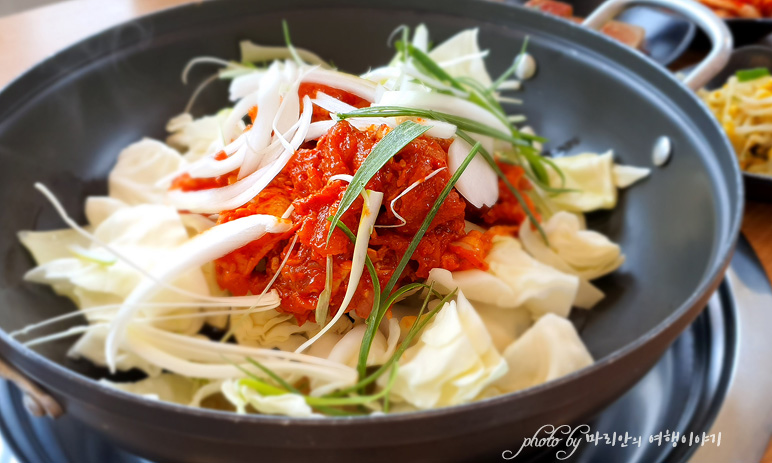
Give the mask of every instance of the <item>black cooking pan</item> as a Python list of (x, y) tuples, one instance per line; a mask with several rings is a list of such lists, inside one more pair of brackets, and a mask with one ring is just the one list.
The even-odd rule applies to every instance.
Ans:
[[(237, 41), (246, 37), (266, 44), (282, 44), (280, 19), (288, 20), (296, 45), (312, 49), (347, 71), (360, 72), (391, 58), (385, 39), (397, 25), (427, 23), (436, 42), (463, 28), (480, 27), (481, 46), (492, 49), (489, 61), (493, 75), (508, 67), (526, 35), (531, 37), (529, 48), (539, 64), (538, 76), (524, 85), (525, 112), (535, 128), (550, 139), (551, 148), (578, 139), (573, 151), (614, 149), (621, 163), (650, 167), (652, 147), (656, 138), (667, 135), (673, 143), (672, 159), (648, 179), (624, 193), (615, 211), (591, 214), (588, 224), (621, 244), (628, 258), (623, 268), (598, 283), (608, 296), (602, 304), (577, 319), (582, 337), (597, 360), (593, 366), (550, 383), (518, 393), (451, 408), (382, 417), (299, 419), (271, 416), (244, 416), (159, 403), (103, 387), (86, 375), (94, 371), (64, 359), (69, 342), (60, 341), (29, 350), (0, 330), (0, 355), (20, 373), (50, 393), (68, 413), (142, 456), (162, 461), (192, 462), (251, 461), (475, 461), (519, 448), (523, 438), (544, 425), (584, 422), (636, 382), (701, 310), (723, 275), (737, 236), (742, 209), (742, 181), (730, 146), (714, 119), (688, 88), (643, 56), (587, 29), (531, 11), (488, 2), (460, 1), (292, 0), (268, 2), (239, 1), (208, 2), (177, 8), (110, 29), (44, 61), (0, 92), (0, 213), (0, 250), (5, 260), (0, 272), (0, 327), (7, 332), (74, 308), (47, 288), (23, 283), (22, 274), (34, 264), (16, 240), (16, 230), (61, 228), (62, 224), (31, 185), (37, 180), (49, 184), (72, 212), (81, 211), (85, 195), (105, 192), (105, 177), (121, 148), (145, 135), (163, 137), (165, 121), (182, 110), (191, 90), (179, 84), (180, 70), (192, 56), (211, 55), (237, 59)], [(691, 85), (702, 85), (715, 68), (723, 66), (731, 39), (721, 39), (723, 23), (711, 22), (697, 4), (683, 0), (673, 3), (720, 39), (709, 62), (690, 78)], [(225, 104), (225, 84), (204, 94), (195, 112), (214, 111)], [(588, 19), (595, 26), (623, 6), (616, 3)]]

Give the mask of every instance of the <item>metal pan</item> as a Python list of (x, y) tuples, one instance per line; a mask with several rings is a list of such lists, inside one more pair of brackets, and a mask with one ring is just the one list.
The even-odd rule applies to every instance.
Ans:
[[(742, 180), (730, 146), (716, 122), (688, 87), (640, 54), (587, 29), (531, 11), (488, 2), (463, 1), (289, 0), (280, 3), (239, 0), (198, 3), (146, 17), (101, 33), (41, 63), (0, 92), (0, 223), (0, 253), (5, 259), (0, 272), (0, 340), (0, 355), (16, 370), (52, 395), (67, 413), (138, 454), (161, 461), (196, 462), (231, 461), (319, 461), (476, 461), (514, 448), (541, 426), (582, 422), (612, 402), (647, 372), (681, 331), (697, 316), (721, 279), (737, 237), (742, 211)], [(121, 147), (146, 135), (162, 137), (165, 122), (183, 107), (190, 91), (179, 84), (179, 73), (186, 61), (197, 54), (237, 58), (237, 40), (247, 37), (262, 43), (281, 43), (281, 18), (292, 24), (294, 42), (333, 60), (339, 67), (356, 73), (391, 57), (383, 39), (399, 24), (426, 23), (438, 41), (465, 27), (480, 27), (481, 46), (491, 49), (490, 63), (494, 75), (507, 67), (527, 34), (539, 66), (537, 78), (525, 84), (525, 109), (531, 124), (552, 141), (552, 148), (578, 138), (576, 149), (598, 151), (614, 148), (620, 163), (649, 166), (655, 138), (668, 135), (674, 147), (671, 161), (641, 184), (623, 194), (615, 211), (593, 214), (588, 224), (621, 244), (628, 258), (622, 269), (599, 281), (607, 300), (580, 320), (579, 331), (597, 361), (591, 367), (533, 389), (462, 406), (391, 416), (300, 420), (271, 416), (244, 416), (155, 402), (103, 387), (85, 375), (93, 371), (65, 360), (66, 342), (48, 344), (33, 352), (8, 337), (6, 332), (74, 308), (45, 288), (23, 283), (22, 275), (33, 264), (16, 239), (16, 230), (62, 227), (51, 209), (31, 190), (33, 181), (45, 181), (63, 198), (69, 211), (80, 211), (85, 195), (105, 192), (104, 178)], [(725, 64), (732, 41), (723, 22), (691, 0), (611, 1), (586, 21), (595, 28), (631, 3), (673, 8), (698, 23), (716, 41), (712, 54), (685, 82), (694, 88), (702, 85)], [(197, 111), (215, 111), (225, 100), (225, 87), (206, 95)]]

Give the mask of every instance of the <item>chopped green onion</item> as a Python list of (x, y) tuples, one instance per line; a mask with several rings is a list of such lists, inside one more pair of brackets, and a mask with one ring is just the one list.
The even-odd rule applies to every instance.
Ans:
[(492, 93), (496, 91), (500, 85), (516, 72), (516, 70), (519, 64), (519, 61), (526, 51), (529, 40), (529, 36), (526, 36), (523, 42), (520, 53), (515, 57), (515, 59), (510, 67), (496, 79), (488, 90), (487, 89), (488, 93)]
[(394, 272), (384, 288), (383, 293), (387, 298), (391, 293), (409, 261), (442, 205), (460, 177), (474, 157), (481, 148), (481, 144), (477, 142), (461, 164), (459, 166), (435, 201), (418, 230), (411, 241), (406, 251), (394, 271)]
[(282, 25), (284, 38), (287, 48), (296, 64), (301, 65), (305, 64), (304, 62), (297, 52), (290, 39), (290, 35), (288, 23), (284, 20), (282, 20)]
[(738, 70), (735, 74), (739, 82), (745, 82), (754, 80), (762, 77), (769, 76), (770, 72), (768, 68), (759, 67), (757, 68), (742, 70)]
[(246, 360), (251, 364), (259, 369), (265, 373), (279, 385), (287, 390), (291, 392), (300, 394), (299, 390), (287, 382), (276, 373), (267, 367), (263, 365), (259, 362), (253, 359), (248, 357)]
[[(364, 377), (366, 373), (366, 362), (375, 332), (380, 322), (378, 318), (381, 294), (380, 283), (376, 270), (369, 256), (367, 256), (365, 262), (372, 281), (374, 293), (373, 298), (373, 306), (366, 322), (367, 327), (362, 342), (362, 347), (360, 351), (357, 369), (360, 378)], [(342, 222), (340, 221), (335, 225), (346, 234), (352, 242), (356, 242), (356, 235)]]
[(488, 136), (511, 143), (519, 148), (529, 148), (532, 152), (536, 151), (524, 140), (543, 142), (548, 142), (544, 137), (517, 132), (514, 136), (467, 118), (437, 111), (396, 106), (372, 106), (338, 114), (339, 119), (362, 117), (399, 117), (403, 116), (414, 117), (420, 117), (442, 121), (456, 125), (459, 129)]
[(364, 189), (366, 185), (385, 164), (411, 142), (431, 128), (431, 126), (420, 125), (410, 121), (406, 121), (389, 132), (383, 139), (378, 142), (354, 175), (341, 200), (339, 207), (332, 219), (327, 239), (328, 243), (342, 216), (351, 206)]

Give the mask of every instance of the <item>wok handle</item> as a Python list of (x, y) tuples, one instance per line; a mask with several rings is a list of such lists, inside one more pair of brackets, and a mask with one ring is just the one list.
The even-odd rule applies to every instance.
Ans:
[(647, 6), (661, 8), (677, 12), (696, 24), (705, 32), (712, 44), (711, 50), (705, 59), (684, 78), (683, 83), (693, 90), (700, 89), (725, 67), (729, 59), (733, 46), (732, 36), (725, 22), (708, 8), (694, 0), (607, 0), (596, 9), (582, 24), (595, 30), (600, 30), (606, 23), (631, 6)]
[(15, 384), (24, 393), (24, 404), (31, 414), (38, 417), (46, 415), (56, 419), (64, 413), (63, 409), (55, 399), (46, 393), (37, 385), (4, 360), (0, 354), (0, 379), (5, 379)]

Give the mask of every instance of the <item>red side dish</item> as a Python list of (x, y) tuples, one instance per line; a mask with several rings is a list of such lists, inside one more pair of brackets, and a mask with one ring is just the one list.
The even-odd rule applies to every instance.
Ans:
[[(602, 33), (623, 43), (636, 49), (641, 48), (645, 35), (644, 29), (638, 26), (618, 21), (610, 21), (601, 30)], [(565, 18), (578, 23), (582, 22), (583, 18), (574, 16), (573, 6), (567, 3), (554, 0), (530, 0), (524, 6), (537, 9), (546, 13)]]

